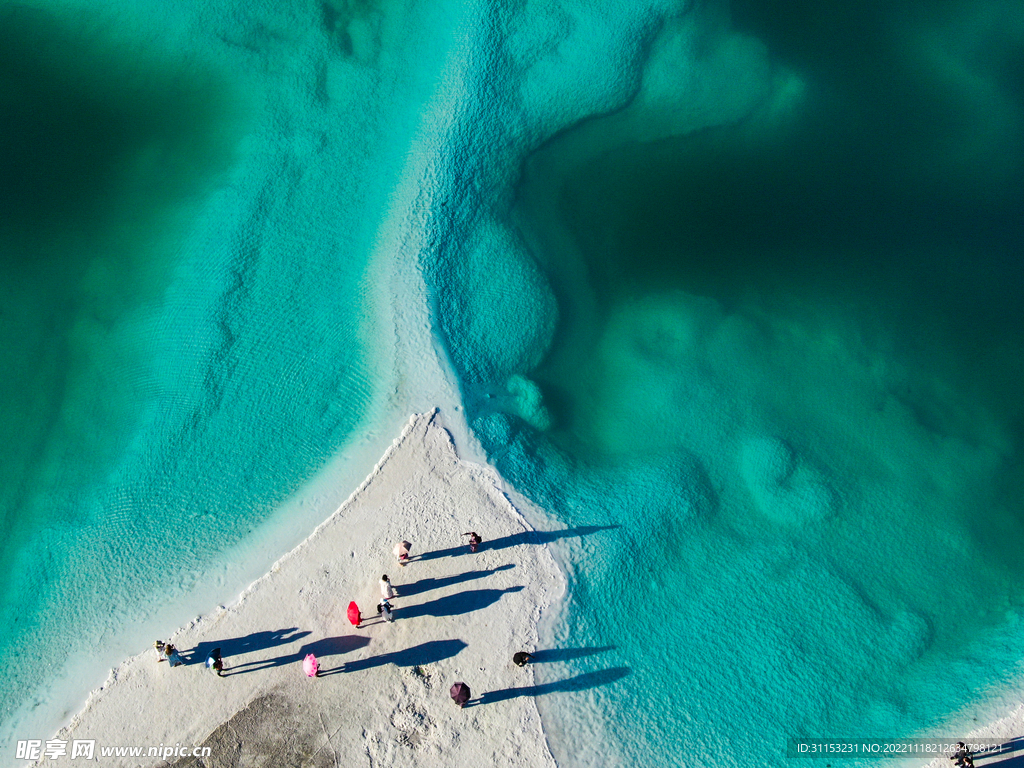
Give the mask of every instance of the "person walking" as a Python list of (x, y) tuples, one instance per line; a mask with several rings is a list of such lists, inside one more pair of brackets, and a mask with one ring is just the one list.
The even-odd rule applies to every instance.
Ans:
[(174, 667), (183, 665), (183, 661), (174, 645), (168, 643), (163, 646), (163, 653), (172, 668)]
[(411, 549), (411, 543), (407, 541), (402, 541), (395, 545), (393, 551), (398, 561), (400, 566), (405, 566), (409, 560)]
[(482, 542), (482, 538), (474, 531), (472, 532), (467, 532), (462, 535), (469, 535), (469, 544), (470, 552), (473, 553), (477, 552), (479, 546)]
[(223, 676), (223, 671), (224, 667), (221, 652), (221, 648), (217, 647), (210, 652), (206, 660), (206, 668), (214, 672), (219, 676)]
[(532, 660), (533, 656), (526, 652), (521, 652), (514, 653), (513, 657), (513, 661), (516, 665), (520, 667), (524, 667)]
[(377, 609), (379, 613), (386, 622), (394, 622), (394, 617), (392, 612), (392, 608), (389, 602), (385, 599), (378, 604)]
[(395, 597), (396, 593), (391, 583), (387, 574), (383, 574), (379, 582), (382, 599), (386, 601)]

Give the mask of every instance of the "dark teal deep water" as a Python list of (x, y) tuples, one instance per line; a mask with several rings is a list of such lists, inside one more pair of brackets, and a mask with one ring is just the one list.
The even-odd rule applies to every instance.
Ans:
[[(519, 489), (570, 525), (619, 525), (591, 536), (569, 557), (576, 565), (567, 625), (556, 630), (556, 642), (616, 649), (578, 662), (585, 671), (626, 664), (629, 680), (595, 688), (587, 701), (539, 702), (570, 746), (556, 756), (585, 760), (593, 712), (613, 712), (611, 729), (626, 763), (677, 765), (680, 752), (710, 765), (780, 764), (789, 737), (898, 736), (941, 731), (943, 719), (1004, 684), (1021, 655), (1024, 513), (1022, 463), (1024, 360), (1024, 27), (1020, 9), (997, 3), (734, 3), (733, 27), (764, 42), (772, 68), (799, 77), (803, 93), (783, 118), (755, 109), (744, 119), (650, 141), (633, 141), (617, 116), (595, 119), (552, 140), (528, 161), (519, 191), (521, 226), (558, 305), (555, 315), (539, 290), (525, 328), (556, 321), (552, 344), (534, 366), (500, 337), (510, 322), (487, 305), (441, 311), (475, 427), (497, 467)], [(487, 342), (464, 340), (487, 325), (500, 331)]]
[[(248, 548), (282, 504), (350, 443), (372, 412), (390, 350), (373, 348), (378, 326), (365, 277), (379, 224), (430, 80), (393, 59), (378, 61), (382, 42), (341, 40), (369, 14), (384, 23), (372, 8), (327, 17), (311, 6), (302, 14), (236, 16), (232, 8), (131, 4), (91, 11), (52, 4), (0, 3), (0, 740), (48, 737), (108, 669), (193, 613), (229, 599), (251, 579)], [(312, 527), (350, 490), (342, 487), (304, 505)], [(437, 64), (417, 43), (394, 45), (416, 57), (427, 73)], [(199, 591), (212, 605), (185, 605)], [(76, 671), (59, 678), (67, 660)]]
[[(106, 41), (84, 41), (47, 14), (9, 5), (0, 10), (0, 79), (4, 83), (0, 148), (0, 267), (3, 287), (2, 348), (5, 355), (2, 483), (4, 562), (8, 562), (46, 515), (58, 526), (86, 512), (58, 509), (32, 496), (43, 482), (56, 494), (95, 481), (102, 467), (119, 452), (134, 421), (146, 410), (145, 353), (115, 337), (119, 322), (160, 299), (176, 263), (176, 219), (232, 162), (230, 98), (223, 83), (186, 79), (164, 60), (121, 63), (117, 48)], [(81, 446), (79, 461), (59, 468), (51, 441), (55, 434)], [(1, 594), (10, 599), (11, 569), (3, 568)]]

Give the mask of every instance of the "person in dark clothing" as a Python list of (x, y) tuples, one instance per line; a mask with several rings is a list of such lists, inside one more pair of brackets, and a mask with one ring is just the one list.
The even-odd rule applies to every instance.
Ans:
[(973, 754), (964, 742), (957, 742), (955, 753), (949, 757), (958, 768), (974, 768)]
[(217, 674), (218, 676), (222, 676), (224, 667), (220, 647), (212, 649), (206, 660), (206, 667)]
[(469, 535), (469, 544), (470, 552), (473, 553), (477, 552), (479, 546), (482, 542), (482, 538), (475, 532), (467, 532), (462, 535)]
[(518, 667), (523, 667), (532, 660), (532, 655), (528, 653), (524, 652), (518, 652), (513, 655), (513, 661)]

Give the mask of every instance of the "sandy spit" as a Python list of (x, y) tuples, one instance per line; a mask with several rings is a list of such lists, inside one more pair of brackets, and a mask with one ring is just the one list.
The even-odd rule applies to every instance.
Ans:
[[(493, 468), (460, 460), (451, 437), (437, 412), (414, 416), (359, 489), (304, 542), (283, 557), (229, 607), (222, 606), (166, 638), (185, 653), (186, 665), (170, 669), (151, 648), (119, 665), (56, 739), (66, 743), (65, 756), (43, 757), (38, 765), (185, 766), (424, 766), (554, 766), (531, 692), (533, 672), (512, 665), (512, 653), (536, 647), (539, 615), (565, 593), (565, 581), (545, 546), (530, 542), (528, 524), (506, 498)], [(380, 576), (386, 572), (396, 587), (395, 623), (385, 623), (376, 615)], [(450, 701), (449, 688), (456, 681), (468, 682), (474, 697), (463, 710)], [(213, 647), (221, 647), (227, 669), (220, 679), (203, 664)], [(399, 568), (391, 550), (402, 538), (412, 542), (413, 561)], [(302, 659), (311, 651), (319, 658), (322, 676), (310, 679), (302, 672)], [(94, 761), (71, 757), (75, 740), (94, 742)], [(480, 552), (470, 555), (462, 532), (477, 530), (486, 541)], [(350, 600), (356, 600), (366, 621), (357, 629), (344, 616)], [(143, 747), (142, 756), (100, 756), (103, 748)], [(183, 755), (197, 746), (210, 748), (208, 758)], [(151, 747), (159, 748), (161, 756), (146, 756)]]

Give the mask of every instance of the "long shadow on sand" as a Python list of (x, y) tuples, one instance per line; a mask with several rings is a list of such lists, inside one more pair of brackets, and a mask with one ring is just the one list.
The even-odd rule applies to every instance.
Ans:
[(569, 661), (595, 654), (614, 650), (617, 646), (611, 645), (609, 646), (569, 648), (537, 650), (531, 654), (531, 664), (542, 663), (549, 663)]
[(321, 670), (320, 677), (332, 674), (354, 672), (372, 668), (391, 663), (401, 667), (411, 667), (422, 666), (455, 656), (468, 645), (461, 640), (455, 639), (430, 641), (398, 651), (379, 655), (374, 657), (347, 662), (341, 666), (328, 670)]
[[(520, 545), (531, 545), (544, 544), (566, 538), (583, 536), (606, 530), (622, 527), (618, 525), (608, 526), (584, 526), (554, 531), (525, 531), (489, 541), (484, 541), (477, 551), (494, 550), (499, 550)], [(468, 545), (459, 546), (425, 553), (416, 559), (423, 561), (469, 553)]]
[(627, 667), (617, 667), (593, 672), (585, 673), (563, 680), (531, 686), (518, 687), (486, 692), (478, 698), (467, 702), (466, 707), (491, 704), (524, 696), (539, 696), (559, 692), (575, 692), (613, 683), (631, 674), (631, 669)]
[(423, 604), (397, 608), (395, 612), (395, 618), (401, 620), (423, 616), (430, 616), (441, 617), (465, 614), (484, 608), (498, 601), (504, 594), (517, 592), (522, 590), (524, 586), (516, 586), (504, 590), (494, 589), (471, 590), (452, 595), (445, 596)]
[(984, 767), (992, 766), (996, 768), (1024, 768), (1024, 755), (1012, 755), (1013, 752), (1024, 750), (1024, 737), (1018, 737), (1004, 743), (997, 749), (976, 755), (975, 760), (985, 759)]
[(294, 663), (301, 663), (307, 654), (313, 653), (319, 660), (332, 656), (347, 653), (367, 646), (370, 641), (367, 637), (356, 635), (347, 635), (326, 638), (304, 645), (293, 653), (272, 658), (259, 660), (231, 666), (229, 661), (224, 676), (259, 671)]
[(429, 591), (466, 582), (491, 575), (496, 572), (514, 568), (515, 564), (510, 563), (488, 570), (474, 570), (453, 576), (440, 578), (425, 578), (413, 583), (395, 586), (398, 598), (411, 597)]
[(271, 631), (261, 631), (243, 637), (203, 642), (199, 644), (185, 654), (187, 658), (186, 664), (204, 663), (210, 651), (217, 647), (221, 648), (222, 656), (226, 659), (231, 656), (236, 656), (288, 644), (312, 634), (307, 630), (301, 631), (295, 627)]

